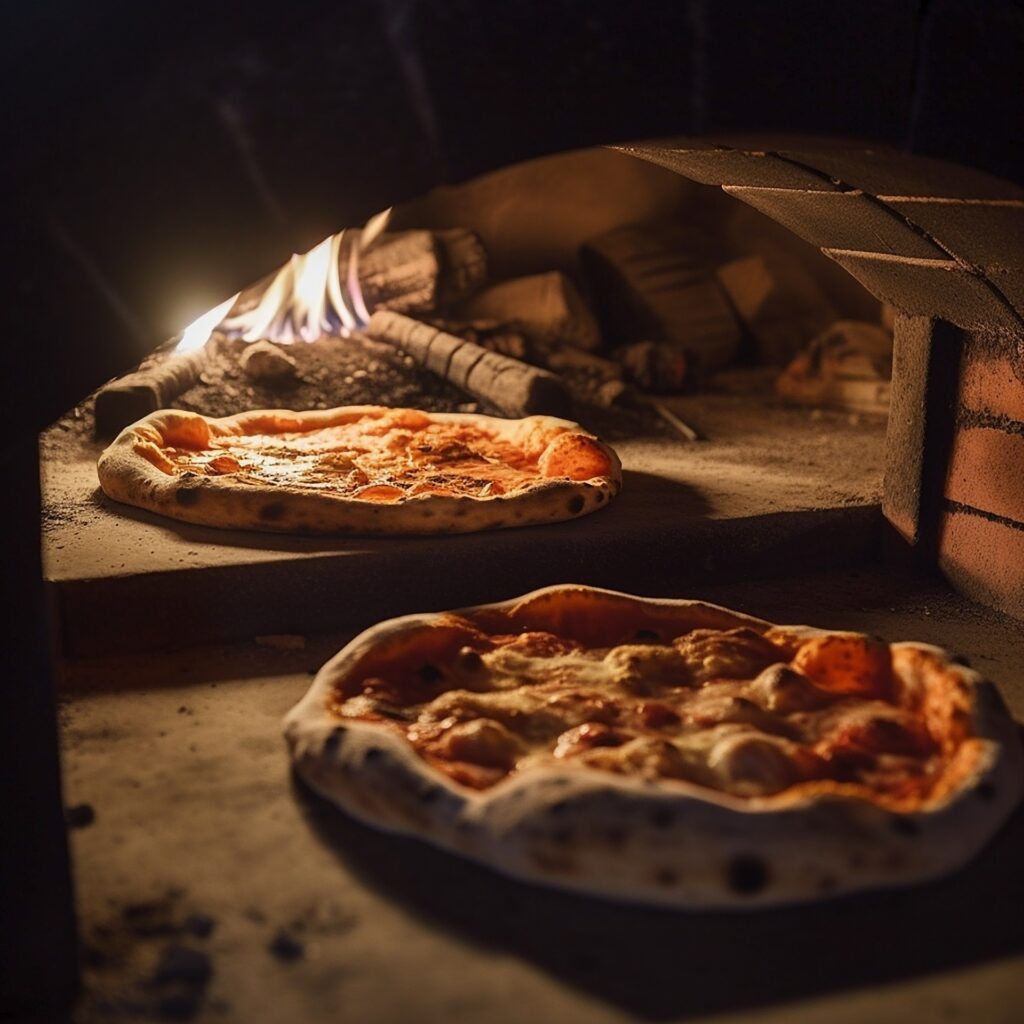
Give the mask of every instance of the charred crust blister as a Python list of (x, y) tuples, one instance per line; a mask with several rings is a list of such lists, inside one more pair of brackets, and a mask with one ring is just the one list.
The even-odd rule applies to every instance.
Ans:
[[(573, 887), (673, 906), (759, 905), (824, 898), (892, 879), (916, 878), (921, 837), (943, 827), (929, 817), (930, 807), (902, 799), (881, 803), (855, 833), (834, 817), (832, 800), (810, 803), (785, 820), (785, 842), (772, 831), (763, 844), (750, 842), (764, 833), (746, 830), (736, 808), (691, 811), (699, 795), (666, 790), (665, 780), (637, 777), (627, 788), (596, 772), (586, 785), (580, 772), (553, 768), (494, 792), (493, 807), (485, 790), (493, 775), (467, 776), (476, 792), (463, 794), (460, 777), (440, 786), (415, 770), (410, 759), (393, 754), (375, 724), (383, 749), (352, 743), (343, 754), (356, 773), (362, 772), (370, 797), (381, 785), (414, 810), (413, 831), (432, 830), (431, 840), (497, 863), (524, 878), (574, 874)], [(401, 681), (413, 697), (431, 697), (462, 682), (474, 667), (490, 664), (472, 633), (438, 653), (430, 649), (411, 650), (401, 664)], [(559, 595), (550, 590), (520, 605), (498, 605), (493, 622), (489, 611), (478, 615), (481, 629), (512, 637), (560, 611)], [(636, 615), (611, 625), (616, 643), (672, 643), (673, 628), (652, 614)], [(698, 860), (703, 849), (710, 873), (691, 874), (686, 858), (678, 868), (675, 847), (686, 842), (683, 857)], [(869, 736), (887, 750), (899, 723), (885, 719)], [(778, 662), (773, 669), (779, 686), (800, 683), (801, 675)], [(978, 800), (993, 800), (997, 794), (990, 777), (972, 785)], [(972, 674), (949, 669), (943, 654), (948, 680), (968, 679), (964, 692), (973, 700)], [(728, 697), (739, 710), (756, 711), (762, 706), (744, 695)], [(844, 646), (834, 648), (854, 674), (862, 667)], [(1010, 803), (1010, 784), (1005, 775), (996, 776), (1003, 802)], [(1001, 803), (972, 812), (978, 818), (999, 811)], [(477, 818), (474, 837), (462, 815), (467, 811)], [(495, 849), (505, 843), (516, 846), (514, 856)], [(328, 752), (337, 738), (330, 736), (319, 744)], [(793, 864), (794, 850), (809, 860)], [(473, 624), (479, 621), (472, 610), (463, 610)], [(604, 869), (611, 872), (608, 880), (595, 881)], [(573, 588), (568, 592), (586, 594), (586, 588)]]
[(437, 666), (431, 663), (424, 663), (417, 671), (418, 677), (425, 683), (435, 683), (439, 681), (443, 678), (443, 673)]
[(575, 495), (568, 501), (568, 511), (574, 515), (579, 514), (583, 510), (585, 503), (584, 498), (580, 495)]
[(340, 748), (344, 740), (347, 730), (345, 726), (336, 726), (331, 731), (324, 742), (324, 752), (329, 756), (334, 756)]
[(765, 889), (769, 880), (768, 868), (764, 861), (759, 857), (747, 854), (742, 854), (732, 858), (726, 865), (726, 877), (729, 888), (734, 892), (740, 895), (749, 896), (755, 895)]
[(194, 506), (198, 501), (200, 497), (200, 487), (197, 483), (191, 485), (178, 488), (175, 492), (175, 499), (178, 504), (184, 507)]

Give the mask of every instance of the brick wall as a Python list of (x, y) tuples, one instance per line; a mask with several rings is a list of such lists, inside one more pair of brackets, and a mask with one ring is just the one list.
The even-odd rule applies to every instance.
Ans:
[(785, 225), (842, 266), (874, 295), (898, 308), (883, 510), (902, 546), (925, 565), (938, 566), (956, 587), (975, 599), (1024, 619), (1024, 189), (978, 170), (878, 146), (864, 147), (832, 139), (673, 140), (620, 147), (625, 151), (722, 189)]
[(939, 564), (952, 583), (969, 596), (1024, 619), (1024, 339), (987, 332), (974, 332), (964, 337), (955, 412), (955, 430), (950, 449), (939, 528)]

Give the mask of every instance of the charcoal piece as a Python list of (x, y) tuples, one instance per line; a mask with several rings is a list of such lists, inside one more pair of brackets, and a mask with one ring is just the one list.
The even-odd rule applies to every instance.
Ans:
[(681, 392), (686, 379), (687, 363), (685, 353), (677, 347), (663, 342), (647, 341), (638, 341), (614, 350), (611, 354), (612, 359), (619, 364), (626, 379), (647, 393), (670, 394)]

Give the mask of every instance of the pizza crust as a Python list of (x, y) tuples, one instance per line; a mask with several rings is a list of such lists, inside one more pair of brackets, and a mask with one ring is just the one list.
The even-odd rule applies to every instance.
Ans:
[[(378, 535), (458, 533), (548, 523), (577, 518), (604, 507), (621, 489), (621, 464), (615, 452), (575, 423), (541, 415), (514, 421), (474, 414), (408, 412), (436, 423), (481, 428), (507, 443), (526, 446), (537, 453), (538, 473), (535, 483), (520, 491), (481, 498), (458, 495), (422, 494), (384, 503), (286, 484), (254, 484), (223, 476), (202, 476), (175, 472), (173, 464), (160, 453), (168, 445), (204, 449), (212, 439), (227, 439), (252, 434), (269, 435), (324, 430), (355, 421), (403, 411), (373, 406), (352, 406), (322, 411), (260, 410), (217, 419), (186, 411), (160, 410), (126, 428), (99, 457), (97, 470), (101, 488), (109, 498), (175, 519), (202, 525), (288, 533)], [(586, 449), (582, 469), (573, 464), (573, 444)], [(587, 477), (587, 454), (601, 470)]]
[[(409, 616), (381, 623), (360, 635), (321, 670), (306, 697), (285, 717), (284, 732), (297, 771), (310, 786), (355, 817), (374, 827), (414, 836), (517, 878), (609, 898), (683, 908), (743, 909), (813, 901), (859, 891), (920, 882), (956, 871), (978, 852), (1002, 824), (1021, 798), (1024, 760), (1016, 728), (994, 687), (939, 648), (917, 643), (892, 644), (894, 663), (909, 685), (944, 687), (966, 710), (961, 722), (970, 735), (950, 764), (943, 785), (917, 809), (906, 813), (848, 792), (829, 780), (764, 797), (740, 798), (683, 781), (647, 781), (589, 769), (552, 767), (515, 774), (484, 792), (467, 789), (427, 764), (404, 738), (381, 724), (340, 718), (328, 709), (339, 682), (370, 652), (437, 621), (438, 616)], [(701, 602), (645, 599), (586, 587), (551, 587), (513, 601), (485, 607), (503, 611), (526, 608), (538, 627), (556, 631), (568, 615), (602, 617), (628, 607), (687, 628), (771, 628), (769, 623)], [(785, 627), (797, 639), (829, 635), (808, 627)]]

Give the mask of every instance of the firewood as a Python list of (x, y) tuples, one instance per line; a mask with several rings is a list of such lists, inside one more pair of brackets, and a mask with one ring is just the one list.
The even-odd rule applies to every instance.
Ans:
[[(384, 309), (408, 313), (419, 313), (442, 309), (471, 295), (483, 285), (487, 272), (486, 253), (478, 236), (464, 228), (433, 232), (422, 230), (383, 234), (365, 251), (355, 255), (359, 287), (368, 310)], [(341, 259), (353, 259), (350, 248), (342, 246)]]
[(377, 311), (371, 319), (366, 332), (370, 337), (402, 349), (418, 363), (436, 373), (503, 415), (514, 417), (535, 414), (567, 416), (571, 413), (571, 400), (561, 380), (549, 372), (486, 349), (409, 317), (389, 311)]
[(205, 347), (186, 353), (170, 353), (144, 362), (136, 371), (110, 382), (97, 392), (95, 403), (95, 435), (100, 438), (113, 437), (125, 427), (147, 415), (170, 404), (172, 400), (195, 384), (207, 363), (208, 353)]
[(563, 273), (555, 271), (511, 280), (489, 287), (458, 307), (456, 315), (465, 319), (491, 319), (518, 324), (530, 340), (540, 348), (563, 344), (589, 350), (597, 349), (601, 343), (600, 329), (592, 312), (574, 285)]
[(837, 312), (815, 280), (795, 262), (769, 261), (759, 255), (731, 261), (718, 269), (717, 277), (751, 336), (762, 362), (783, 366), (814, 337), (837, 319)]
[(490, 320), (477, 320), (465, 321), (433, 316), (422, 316), (423, 321), (438, 329), (490, 350), (522, 360), (530, 361), (531, 347), (521, 328), (516, 324)]
[(651, 340), (670, 344), (682, 350), (700, 370), (713, 370), (723, 367), (737, 354), (742, 336), (741, 327), (723, 291), (714, 278), (714, 267), (722, 256), (718, 243), (699, 230), (672, 225), (625, 226), (586, 242), (580, 252), (581, 263), (591, 286), (608, 340), (619, 346), (642, 340)]

